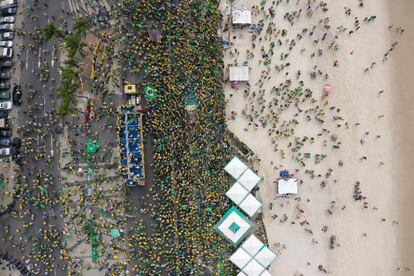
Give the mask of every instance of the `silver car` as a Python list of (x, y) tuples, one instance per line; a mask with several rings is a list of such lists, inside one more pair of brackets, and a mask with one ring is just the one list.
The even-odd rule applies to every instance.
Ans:
[(13, 46), (13, 42), (11, 41), (2, 41), (4, 40), (0, 41), (0, 47), (12, 48)]
[(8, 147), (6, 148), (0, 148), (0, 156), (9, 156), (10, 154), (10, 148)]
[(0, 27), (0, 31), (3, 32), (13, 31), (14, 29), (14, 24), (1, 24)]
[(0, 24), (9, 23), (14, 23), (15, 21), (15, 17), (13, 16), (5, 16), (7, 17), (0, 18)]

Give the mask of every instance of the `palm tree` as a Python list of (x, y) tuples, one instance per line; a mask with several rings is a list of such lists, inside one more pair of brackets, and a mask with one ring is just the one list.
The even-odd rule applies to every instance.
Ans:
[(86, 43), (82, 41), (82, 38), (77, 34), (72, 34), (65, 37), (65, 43), (69, 58), (70, 59), (74, 59), (77, 54), (78, 53), (83, 56), (84, 55), (84, 51), (83, 49), (86, 45)]
[(64, 84), (69, 84), (73, 82), (73, 81), (79, 79), (78, 72), (77, 72), (70, 67), (66, 67), (62, 69), (62, 79)]
[(43, 30), (44, 32), (46, 41), (48, 41), (54, 38), (61, 37), (59, 38), (64, 38), (64, 32), (58, 28), (52, 23), (48, 23), (44, 28)]
[(87, 19), (88, 18), (82, 17), (77, 19), (74, 24), (74, 29), (76, 32), (78, 34), (82, 36), (86, 35), (87, 32), (89, 27), (89, 23)]

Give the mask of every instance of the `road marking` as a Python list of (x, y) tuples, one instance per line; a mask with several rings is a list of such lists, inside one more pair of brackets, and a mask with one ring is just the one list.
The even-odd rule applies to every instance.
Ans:
[(45, 117), (46, 115), (46, 99), (47, 98), (43, 97), (43, 113)]
[(72, 0), (68, 0), (69, 8), (71, 12), (75, 12), (76, 15), (76, 12), (71, 1)]
[(55, 50), (53, 48), (52, 50), (51, 65), (51, 67), (54, 67), (55, 60), (54, 59)]
[(51, 147), (50, 154), (51, 152), (51, 157), (55, 156), (54, 155), (53, 144), (53, 135), (49, 136), (51, 137), (50, 143)]
[(28, 62), (29, 52), (29, 48), (26, 48), (26, 58), (25, 65), (26, 71), (28, 68)]
[(41, 64), (41, 52), (42, 50), (40, 46), (39, 48), (38, 52), (39, 50), (38, 57), (38, 68), (40, 68)]

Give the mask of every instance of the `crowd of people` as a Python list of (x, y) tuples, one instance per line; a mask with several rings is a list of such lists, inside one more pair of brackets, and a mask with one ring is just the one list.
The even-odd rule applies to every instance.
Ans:
[[(128, 25), (119, 27), (121, 36), (126, 46), (119, 56), (125, 66), (125, 72), (144, 72), (143, 85), (151, 85), (157, 89), (159, 97), (146, 102), (146, 131), (151, 132), (154, 137), (154, 182), (151, 191), (152, 203), (141, 209), (155, 220), (153, 235), (147, 235), (144, 226), (137, 226), (131, 235), (130, 245), (135, 255), (130, 257), (137, 263), (132, 267), (132, 271), (146, 274), (167, 271), (178, 274), (204, 274), (204, 270), (216, 270), (219, 259), (225, 255), (229, 247), (215, 232), (213, 226), (225, 212), (228, 206), (224, 194), (228, 188), (227, 179), (223, 172), (224, 165), (230, 160), (232, 150), (224, 140), (225, 120), (225, 100), (222, 91), (222, 42), (216, 33), (221, 23), (221, 17), (218, 7), (218, 1), (204, 1), (194, 2), (184, 1), (168, 3), (164, 1), (139, 2), (124, 0), (118, 10), (118, 15), (127, 18)], [(195, 111), (186, 111), (185, 98), (190, 92), (196, 97), (197, 107)], [(162, 36), (161, 43), (149, 40), (149, 35), (155, 28)], [(231, 269), (228, 262), (224, 262), (224, 266)]]

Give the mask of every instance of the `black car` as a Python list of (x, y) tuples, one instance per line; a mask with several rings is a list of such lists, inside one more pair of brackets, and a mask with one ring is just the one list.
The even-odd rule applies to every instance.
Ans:
[(8, 118), (8, 112), (6, 111), (0, 111), (0, 118)]
[(10, 93), (11, 92), (5, 91), (1, 92), (0, 93), (0, 100), (9, 100), (11, 96)]
[(0, 137), (11, 137), (12, 135), (12, 131), (9, 129), (5, 129), (7, 130), (0, 130)]
[(15, 7), (11, 7), (7, 8), (3, 8), (0, 13), (2, 16), (15, 15), (17, 12), (17, 8)]
[(10, 88), (10, 83), (8, 82), (0, 82), (0, 88), (1, 90), (5, 90)]
[(9, 60), (1, 62), (0, 63), (0, 67), (3, 68), (9, 68), (13, 67), (14, 63), (13, 61)]
[(14, 85), (13, 90), (13, 104), (18, 105), (20, 105), (22, 102), (22, 93), (21, 86), (17, 85)]
[(4, 139), (0, 139), (0, 146), (5, 147), (6, 147), (10, 146), (11, 142), (11, 140), (7, 138), (2, 138)]

